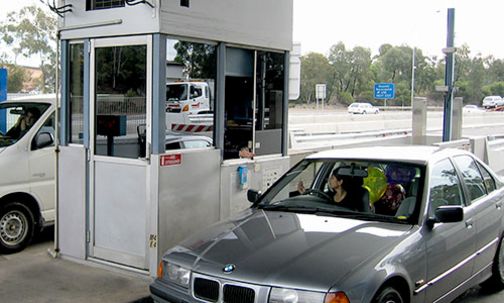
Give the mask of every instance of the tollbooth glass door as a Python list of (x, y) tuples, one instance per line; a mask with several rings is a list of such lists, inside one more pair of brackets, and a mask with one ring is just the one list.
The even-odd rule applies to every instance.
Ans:
[(90, 256), (96, 258), (146, 270), (148, 264), (147, 231), (148, 182), (147, 177), (150, 135), (151, 77), (151, 40), (149, 36), (106, 39), (97, 39), (92, 42), (91, 65), (91, 134), (90, 188), (91, 192), (90, 221), (91, 238), (89, 248)]

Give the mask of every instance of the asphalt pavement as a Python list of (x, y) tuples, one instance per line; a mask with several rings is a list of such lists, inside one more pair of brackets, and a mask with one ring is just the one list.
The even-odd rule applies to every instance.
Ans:
[[(88, 262), (84, 264), (60, 258), (54, 258), (47, 252), (53, 248), (53, 228), (44, 231), (34, 242), (31, 246), (19, 253), (8, 255), (0, 255), (0, 302), (5, 303), (17, 302), (50, 303), (68, 302), (81, 303), (103, 302), (112, 303), (152, 303), (148, 287), (152, 279), (143, 275)], [(478, 287), (474, 287), (451, 303), (487, 303), (504, 302), (504, 291), (491, 291)]]
[(99, 302), (129, 302), (144, 303), (151, 302), (148, 286), (152, 278), (137, 273), (116, 269), (110, 269), (98, 264), (94, 265), (90, 262), (83, 264), (59, 258), (53, 258), (48, 252), (53, 246), (52, 238), (53, 228), (44, 231), (31, 246), (19, 253), (7, 255), (0, 255), (0, 302), (4, 303), (17, 302), (51, 303), (68, 302), (80, 303)]

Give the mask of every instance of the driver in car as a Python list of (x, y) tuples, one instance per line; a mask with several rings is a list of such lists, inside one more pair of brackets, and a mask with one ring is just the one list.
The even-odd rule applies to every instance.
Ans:
[[(351, 185), (352, 183), (352, 178), (353, 177), (339, 174), (339, 172), (342, 167), (338, 167), (332, 171), (331, 175), (328, 182), (329, 188), (328, 196), (332, 197), (332, 202), (339, 206), (349, 209), (357, 211), (359, 210), (359, 208), (352, 196), (351, 192), (353, 188)], [(297, 188), (299, 193), (303, 194), (306, 190), (302, 181), (299, 181)]]
[(15, 139), (21, 139), (24, 135), (32, 126), (38, 119), (40, 116), (40, 111), (36, 108), (28, 108), (25, 113), (25, 114), (20, 116), (17, 121), (14, 125), (5, 135), (6, 136)]

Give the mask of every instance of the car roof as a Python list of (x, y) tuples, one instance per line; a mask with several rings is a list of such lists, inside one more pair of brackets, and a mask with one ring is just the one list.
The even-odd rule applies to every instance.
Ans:
[(194, 140), (201, 141), (205, 141), (211, 143), (211, 139), (209, 137), (203, 136), (183, 135), (167, 134), (165, 137), (165, 143), (170, 143), (184, 141), (196, 141)]
[(436, 162), (441, 159), (454, 155), (463, 154), (470, 154), (462, 150), (450, 148), (441, 149), (441, 148), (434, 146), (425, 146), (411, 145), (409, 146), (387, 146), (367, 147), (343, 149), (337, 149), (321, 152), (308, 156), (307, 159), (317, 159), (321, 158), (328, 159), (343, 159), (366, 160), (392, 161), (407, 162), (419, 164), (426, 164), (429, 162)]
[(2, 102), (3, 104), (12, 103), (18, 103), (21, 101), (24, 103), (50, 103), (54, 105), (56, 102), (56, 94), (43, 94), (39, 95), (31, 95), (16, 97), (12, 99)]

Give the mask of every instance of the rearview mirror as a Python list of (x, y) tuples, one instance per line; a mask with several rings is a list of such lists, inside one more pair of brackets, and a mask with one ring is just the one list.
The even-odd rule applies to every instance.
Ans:
[(435, 213), (434, 218), (429, 219), (429, 220), (432, 225), (436, 223), (449, 223), (460, 222), (464, 220), (464, 214), (463, 209), (461, 206), (455, 205), (449, 205), (445, 206), (439, 206), (435, 211)]
[(248, 201), (252, 203), (256, 203), (259, 199), (261, 195), (261, 192), (253, 189), (249, 189), (247, 192), (247, 197)]
[(365, 178), (368, 177), (368, 173), (367, 170), (358, 167), (351, 165), (353, 166), (343, 167), (342, 167), (338, 169), (338, 173), (339, 175), (348, 176)]
[(54, 143), (54, 140), (51, 134), (47, 132), (41, 132), (36, 136), (34, 141), (32, 145), (32, 149), (40, 149), (45, 147), (50, 146)]

